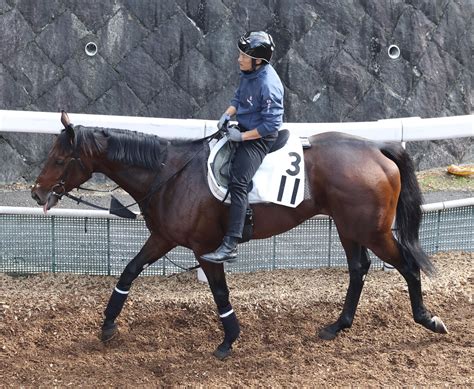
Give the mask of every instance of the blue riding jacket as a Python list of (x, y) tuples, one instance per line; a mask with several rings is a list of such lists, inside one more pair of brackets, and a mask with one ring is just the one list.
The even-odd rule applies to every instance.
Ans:
[(231, 101), (231, 105), (235, 107), (237, 112), (236, 117), (239, 124), (247, 130), (257, 129), (260, 136), (264, 137), (269, 134), (277, 132), (281, 126), (283, 119), (283, 102), (284, 90), (279, 76), (271, 65), (268, 64), (263, 66), (251, 73), (247, 73), (241, 72), (239, 86), (235, 93), (234, 97)]

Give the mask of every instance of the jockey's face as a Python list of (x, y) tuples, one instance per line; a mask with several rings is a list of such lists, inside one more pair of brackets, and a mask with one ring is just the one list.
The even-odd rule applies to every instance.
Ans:
[[(244, 53), (240, 51), (239, 52), (238, 62), (241, 71), (252, 71), (252, 57), (251, 57)], [(261, 65), (262, 61), (261, 59), (256, 59), (257, 68)]]

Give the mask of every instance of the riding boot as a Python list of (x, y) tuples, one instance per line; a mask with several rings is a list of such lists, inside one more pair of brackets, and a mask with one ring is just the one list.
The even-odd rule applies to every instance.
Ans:
[(226, 235), (223, 240), (222, 244), (213, 252), (206, 254), (202, 255), (201, 258), (206, 261), (219, 264), (226, 262), (230, 263), (235, 262), (237, 255), (237, 246), (239, 238), (231, 236)]

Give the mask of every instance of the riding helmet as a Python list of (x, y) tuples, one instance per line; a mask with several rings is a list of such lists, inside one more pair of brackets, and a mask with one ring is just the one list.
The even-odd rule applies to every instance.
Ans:
[(273, 53), (275, 46), (271, 35), (263, 31), (252, 31), (246, 33), (240, 37), (238, 44), (239, 50), (251, 57), (255, 59), (261, 59), (269, 63)]

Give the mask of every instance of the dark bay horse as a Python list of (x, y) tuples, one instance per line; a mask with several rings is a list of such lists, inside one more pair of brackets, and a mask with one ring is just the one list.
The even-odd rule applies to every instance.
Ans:
[[(125, 267), (107, 305), (101, 335), (103, 341), (110, 340), (118, 331), (115, 321), (121, 311), (132, 284), (141, 271), (178, 245), (190, 248), (206, 274), (224, 329), (224, 340), (213, 353), (221, 360), (230, 354), (232, 345), (240, 333), (238, 320), (231, 306), (223, 265), (201, 261), (200, 256), (215, 249), (220, 243), (226, 230), (228, 207), (215, 199), (208, 188), (206, 163), (209, 152), (208, 140), (191, 141), (166, 140), (155, 136), (120, 130), (102, 128), (72, 127), (65, 112), (60, 118), (65, 128), (56, 139), (44, 167), (32, 189), (32, 196), (46, 211), (55, 205), (62, 195), (77, 187), (89, 179), (93, 172), (101, 172), (116, 182), (137, 201), (144, 216), (150, 235), (140, 252)], [(332, 339), (343, 329), (351, 327), (370, 262), (367, 249), (371, 249), (377, 256), (397, 269), (407, 282), (414, 321), (437, 333), (448, 333), (441, 319), (431, 314), (423, 304), (419, 269), (430, 275), (434, 270), (432, 263), (420, 246), (418, 234), (422, 214), (420, 208), (422, 199), (411, 159), (398, 143), (376, 142), (340, 133), (330, 132), (310, 137), (311, 148), (305, 150), (304, 157), (310, 196), (294, 209), (272, 204), (259, 204), (252, 206), (254, 213), (254, 228), (253, 239), (267, 238), (286, 231), (317, 214), (326, 214), (333, 218), (348, 261), (349, 273), (349, 284), (342, 312), (337, 320), (320, 331), (319, 336), (324, 339)], [(392, 231), (392, 224), (396, 215), (396, 239)]]

